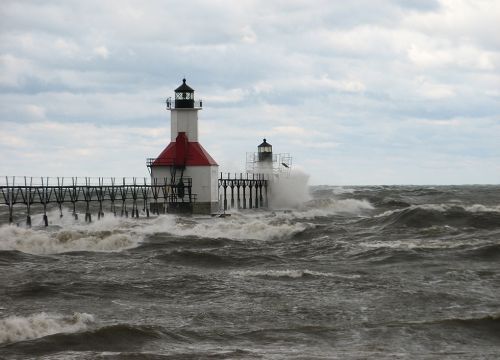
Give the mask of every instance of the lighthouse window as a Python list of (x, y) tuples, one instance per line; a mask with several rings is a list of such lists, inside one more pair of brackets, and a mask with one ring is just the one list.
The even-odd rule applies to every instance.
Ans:
[(180, 93), (176, 93), (176, 99), (181, 100), (190, 100), (194, 98), (193, 93), (181, 92)]
[(259, 147), (259, 152), (272, 152), (272, 147), (268, 146), (263, 146), (265, 147)]

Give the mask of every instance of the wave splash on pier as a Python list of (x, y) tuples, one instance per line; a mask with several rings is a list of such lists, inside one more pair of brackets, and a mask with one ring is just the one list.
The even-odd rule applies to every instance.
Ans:
[[(59, 219), (59, 213), (55, 211), (49, 214), (52, 220), (50, 228), (39, 227), (27, 228), (23, 226), (7, 225), (0, 226), (0, 251), (16, 250), (31, 254), (52, 254), (76, 251), (100, 251), (104, 252), (119, 251), (135, 247), (142, 241), (142, 237), (125, 231), (123, 219), (109, 216), (95, 222), (88, 224), (74, 221), (69, 210), (65, 209), (63, 217)], [(35, 218), (34, 224), (41, 223), (41, 215), (37, 214)]]

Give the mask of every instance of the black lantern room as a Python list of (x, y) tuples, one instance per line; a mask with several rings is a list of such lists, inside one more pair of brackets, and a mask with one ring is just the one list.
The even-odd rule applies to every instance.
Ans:
[(175, 91), (175, 108), (194, 108), (194, 91), (191, 87), (186, 84), (186, 79), (183, 79), (183, 84), (178, 87)]
[(263, 143), (261, 143), (258, 147), (258, 160), (261, 161), (268, 161), (272, 162), (272, 145), (268, 143), (267, 143), (266, 139), (263, 139)]

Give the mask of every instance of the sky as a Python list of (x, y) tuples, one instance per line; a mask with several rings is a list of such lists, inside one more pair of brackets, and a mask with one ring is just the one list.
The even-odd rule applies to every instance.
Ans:
[(498, 0), (290, 0), (242, 1), (68, 0), (0, 0), (0, 176), (62, 176), (147, 177), (146, 158), (157, 157), (170, 140), (170, 115), (164, 104), (184, 77), (204, 104), (199, 114), (200, 142), (219, 163), (221, 171), (244, 172), (246, 153), (255, 151), (265, 137), (277, 153), (291, 153), (294, 169), (310, 174), (310, 184), (353, 185), (384, 184), (500, 184), (500, 4)]

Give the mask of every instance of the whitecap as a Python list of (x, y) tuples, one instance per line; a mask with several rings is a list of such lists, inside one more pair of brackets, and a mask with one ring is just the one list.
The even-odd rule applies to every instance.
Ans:
[(303, 231), (313, 226), (312, 224), (294, 223), (288, 219), (282, 219), (259, 213), (260, 214), (250, 215), (233, 214), (234, 216), (224, 218), (198, 219), (184, 219), (170, 215), (160, 216), (149, 223), (143, 223), (142, 227), (134, 230), (143, 234), (167, 233), (182, 237), (191, 236), (211, 238), (227, 238), (235, 240), (244, 240), (248, 239), (257, 240), (266, 240), (286, 238)]
[(302, 270), (290, 269), (286, 269), (282, 270), (246, 270), (234, 271), (230, 273), (235, 276), (252, 277), (263, 277), (286, 278), (300, 278), (308, 276), (321, 277), (331, 277), (351, 279), (356, 279), (360, 277), (360, 275), (345, 275), (330, 273), (314, 271), (306, 269)]
[(33, 229), (17, 227), (12, 225), (5, 225), (0, 227), (0, 249), (5, 251), (14, 250), (37, 255), (62, 253), (73, 251), (87, 251), (108, 252), (119, 251), (130, 248), (136, 247), (142, 241), (142, 237), (119, 229), (104, 222), (97, 222), (90, 225), (71, 225), (70, 227), (59, 229)]
[(10, 316), (0, 320), (0, 344), (5, 343), (9, 343), (38, 338), (59, 333), (72, 333), (81, 331), (86, 329), (90, 324), (94, 323), (94, 318), (91, 314), (75, 312), (71, 315), (51, 314), (42, 312), (25, 317), (19, 316)]

